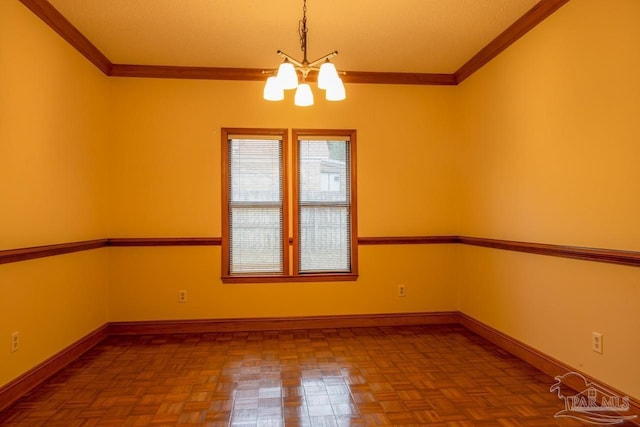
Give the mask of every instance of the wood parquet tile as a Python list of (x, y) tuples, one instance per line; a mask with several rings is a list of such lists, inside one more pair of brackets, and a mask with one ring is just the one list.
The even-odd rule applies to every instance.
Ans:
[(530, 426), (579, 426), (584, 424), (574, 420), (554, 418), (554, 414), (563, 408), (563, 402), (548, 389), (554, 380), (460, 326), (418, 326), (281, 331), (190, 334), (177, 335), (111, 336), (5, 411), (0, 413), (0, 426), (96, 426), (290, 426), (380, 426), (385, 425), (447, 427), (487, 426), (517, 427)]

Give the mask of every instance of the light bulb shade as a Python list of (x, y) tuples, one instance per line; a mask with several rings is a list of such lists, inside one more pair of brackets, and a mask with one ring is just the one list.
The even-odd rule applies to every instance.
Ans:
[(287, 59), (279, 66), (277, 74), (277, 78), (282, 89), (295, 89), (298, 85), (298, 77), (295, 69), (293, 65)]
[(337, 81), (333, 82), (326, 90), (325, 98), (329, 101), (340, 101), (346, 99), (346, 91), (342, 80), (338, 77)]
[(303, 83), (298, 86), (296, 91), (295, 96), (294, 102), (296, 106), (311, 106), (314, 102), (313, 98), (313, 94), (310, 87), (308, 83)]
[(267, 79), (264, 89), (263, 94), (263, 99), (271, 101), (279, 101), (284, 99), (284, 91), (280, 85), (279, 81), (276, 76), (272, 76)]
[(336, 80), (340, 80), (336, 69), (333, 63), (327, 61), (322, 64), (319, 71), (317, 84), (319, 88), (325, 90), (331, 86)]

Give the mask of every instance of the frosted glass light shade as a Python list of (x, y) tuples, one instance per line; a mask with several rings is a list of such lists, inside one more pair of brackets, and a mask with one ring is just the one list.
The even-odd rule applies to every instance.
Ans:
[(328, 61), (328, 60), (321, 65), (318, 76), (318, 88), (325, 90), (331, 86), (336, 80), (340, 80), (336, 69), (333, 63)]
[(329, 86), (326, 90), (325, 98), (329, 101), (340, 101), (346, 99), (346, 93), (344, 85), (341, 79), (339, 78)]
[(295, 89), (298, 85), (298, 77), (294, 67), (287, 59), (278, 67), (277, 77), (282, 88), (283, 89)]
[(294, 102), (296, 106), (311, 106), (314, 102), (313, 98), (313, 94), (310, 87), (308, 83), (303, 83), (298, 86), (296, 91), (295, 96)]
[(271, 101), (279, 101), (284, 99), (284, 91), (280, 85), (278, 80), (276, 76), (272, 76), (267, 79), (264, 89), (263, 94), (263, 99)]

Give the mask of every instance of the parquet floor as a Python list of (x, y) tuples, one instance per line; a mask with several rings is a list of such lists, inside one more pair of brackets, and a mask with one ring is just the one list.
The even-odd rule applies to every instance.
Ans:
[(586, 424), (570, 419), (556, 419), (553, 415), (564, 407), (561, 399), (549, 391), (552, 379), (465, 329), (457, 326), (416, 326), (193, 334), (158, 336), (111, 336), (38, 388), (0, 414), (0, 426), (174, 426), (178, 425), (221, 426), (374, 426), (380, 425), (449, 427), (484, 426), (580, 426)]

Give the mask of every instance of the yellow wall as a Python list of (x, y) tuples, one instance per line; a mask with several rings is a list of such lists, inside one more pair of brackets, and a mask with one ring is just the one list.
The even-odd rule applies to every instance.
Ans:
[[(454, 264), (453, 247), (446, 245), (409, 247), (364, 246), (360, 248), (360, 277), (358, 281), (333, 283), (225, 284), (220, 283), (220, 247), (198, 247), (150, 248), (111, 248), (111, 305), (111, 321), (204, 318), (242, 318), (416, 312), (456, 310), (453, 278)], [(178, 292), (181, 288), (188, 291), (188, 303), (178, 303)], [(401, 283), (407, 286), (407, 297), (397, 297), (397, 286)]]
[(365, 236), (443, 234), (454, 234), (456, 227), (454, 215), (456, 199), (453, 194), (455, 142), (452, 137), (455, 128), (452, 115), (455, 107), (452, 87), (348, 85), (348, 100), (338, 103), (316, 100), (316, 105), (307, 109), (293, 106), (292, 98), (276, 104), (261, 99), (263, 82), (241, 82), (124, 78), (112, 78), (111, 83), (111, 144), (113, 149), (112, 172), (113, 209), (111, 213), (113, 237), (158, 236), (220, 236), (220, 127), (339, 128), (357, 129), (359, 235)]
[[(454, 184), (453, 87), (431, 87), (350, 85), (346, 102), (330, 104), (320, 98), (312, 109), (295, 108), (291, 98), (280, 104), (261, 100), (262, 82), (193, 81), (115, 78), (111, 80), (112, 156), (112, 237), (221, 236), (220, 127), (354, 128), (358, 131), (357, 154), (358, 227), (360, 236), (434, 235), (455, 233), (456, 226)], [(426, 247), (360, 246), (360, 280), (350, 283), (224, 284), (220, 280), (220, 248), (111, 248), (111, 320), (319, 315), (450, 310), (456, 309), (453, 248), (441, 245)], [(178, 290), (188, 290), (189, 303), (178, 304)], [(396, 297), (398, 284), (407, 285), (407, 298)]]
[[(598, 0), (579, 0), (570, 2), (458, 87), (462, 101), (460, 160), (461, 235), (640, 251), (640, 194), (636, 183), (640, 182), (640, 80), (637, 73), (640, 68), (640, 1), (622, 0), (605, 4)], [(637, 307), (640, 296), (640, 269), (635, 268), (469, 247), (461, 247), (460, 310), (635, 397), (640, 397), (640, 365), (636, 362), (640, 349), (640, 317)], [(591, 350), (592, 330), (604, 335), (604, 354), (598, 355)]]
[[(107, 181), (106, 156), (108, 79), (17, 1), (0, 1), (0, 250), (85, 240), (105, 237), (107, 222), (105, 193)], [(107, 321), (107, 250), (98, 250), (0, 266), (0, 385), (5, 383), (101, 326)], [(14, 353), (9, 352), (10, 333), (20, 331), (20, 349)]]

